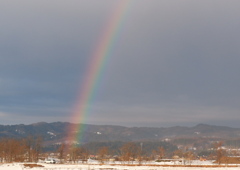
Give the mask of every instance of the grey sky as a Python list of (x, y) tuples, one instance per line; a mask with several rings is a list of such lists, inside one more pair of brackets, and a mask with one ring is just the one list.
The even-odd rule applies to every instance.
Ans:
[[(201, 123), (239, 127), (240, 93), (239, 65), (240, 61), (240, 21), (239, 0), (226, 1), (222, 0), (182, 0), (178, 1), (160, 0), (133, 0), (118, 34), (109, 60), (99, 83), (86, 123), (99, 124), (113, 124), (131, 126), (173, 126), (178, 125), (191, 126)], [(0, 118), (0, 124), (7, 124), (32, 123), (42, 121), (50, 122), (59, 121), (69, 121), (91, 56), (101, 36), (118, 1), (106, 0), (50, 0), (35, 0), (9, 1), (5, 0), (0, 2)]]

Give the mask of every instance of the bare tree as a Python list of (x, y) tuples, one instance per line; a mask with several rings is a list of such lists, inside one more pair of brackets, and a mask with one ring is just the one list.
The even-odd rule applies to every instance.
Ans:
[(106, 159), (108, 154), (109, 154), (109, 148), (105, 146), (100, 148), (99, 149), (97, 153), (98, 157), (98, 159), (100, 162), (100, 163), (104, 164), (104, 160)]
[(157, 159), (157, 151), (156, 150), (152, 150), (151, 158), (149, 159), (153, 160)]
[(0, 161), (3, 162), (15, 162), (24, 161), (24, 155), (25, 149), (23, 143), (21, 139), (17, 139), (5, 138), (0, 140)]
[(180, 158), (184, 157), (183, 156), (183, 151), (179, 149), (175, 151), (174, 152), (174, 156), (178, 156)]
[(87, 162), (88, 156), (89, 158), (89, 153), (87, 149), (83, 147), (78, 147), (77, 152), (79, 159), (81, 159), (82, 163)]
[(163, 147), (159, 147), (158, 150), (159, 151), (159, 155), (160, 159), (164, 159), (163, 158), (165, 155), (165, 149)]
[(141, 147), (136, 147), (137, 151), (136, 149), (136, 157), (139, 165), (141, 165), (143, 161), (143, 157), (142, 144)]
[(37, 162), (39, 158), (39, 154), (41, 153), (42, 143), (42, 138), (39, 136), (28, 136), (28, 137), (24, 139), (24, 143), (27, 155), (28, 161), (28, 162), (32, 162), (33, 161)]
[(0, 162), (3, 162), (4, 160), (4, 144), (2, 140), (0, 140)]
[(42, 146), (42, 137), (38, 136), (34, 138), (33, 149), (32, 147), (33, 151), (33, 161), (37, 162), (39, 160), (39, 156), (41, 152)]
[(222, 149), (223, 142), (222, 141), (214, 143), (214, 147), (216, 152), (216, 161), (218, 164), (222, 164), (221, 163), (226, 153), (225, 150)]
[(62, 163), (64, 158), (64, 152), (66, 148), (66, 145), (63, 143), (59, 146), (58, 151), (59, 155), (60, 163)]
[(18, 144), (19, 144), (17, 148), (16, 149), (17, 154), (16, 152), (16, 157), (15, 161), (19, 162), (23, 162), (25, 159), (24, 155), (25, 153), (25, 148), (24, 141), (25, 140), (22, 139), (18, 140)]
[(187, 163), (191, 165), (192, 161), (194, 158), (194, 153), (192, 151), (188, 151), (184, 153), (184, 158), (187, 162)]
[(32, 149), (33, 137), (32, 136), (28, 136), (28, 137), (24, 139), (25, 146), (27, 158), (29, 163), (30, 162), (32, 161)]
[(78, 157), (78, 148), (76, 146), (72, 146), (70, 149), (70, 160), (74, 162), (74, 164), (77, 159)]
[(129, 142), (125, 144), (121, 147), (121, 156), (123, 161), (127, 161), (129, 164), (129, 162), (134, 160), (136, 157), (139, 151), (139, 145), (138, 147), (135, 143), (131, 142)]

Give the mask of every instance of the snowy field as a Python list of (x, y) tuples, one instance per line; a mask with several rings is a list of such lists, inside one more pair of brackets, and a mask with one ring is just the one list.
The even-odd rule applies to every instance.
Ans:
[[(44, 166), (42, 167), (32, 167), (34, 168), (26, 167), (25, 168), (24, 163), (11, 163), (9, 164), (0, 164), (0, 170), (239, 170), (240, 168), (240, 167), (164, 167), (159, 165), (153, 166), (146, 165), (144, 166), (136, 166), (138, 165), (133, 166), (115, 165), (106, 165), (88, 164), (71, 164), (73, 165), (67, 164), (54, 164), (38, 163), (38, 165)], [(201, 162), (204, 164), (208, 165), (212, 162)], [(197, 163), (196, 161), (194, 164)]]

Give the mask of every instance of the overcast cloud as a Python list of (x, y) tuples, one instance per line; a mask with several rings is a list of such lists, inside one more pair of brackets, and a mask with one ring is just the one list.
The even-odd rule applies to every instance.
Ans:
[[(182, 125), (191, 126), (201, 123), (239, 127), (240, 97), (240, 81), (239, 77), (240, 69), (240, 22), (239, 0), (228, 1), (224, 0), (178, 0), (174, 1), (164, 0), (132, 0), (114, 44), (110, 59), (107, 63), (89, 114), (85, 123), (98, 124), (109, 124), (129, 126), (154, 126), (161, 127)], [(47, 122), (64, 121), (70, 120), (90, 58), (118, 1), (106, 0), (50, 0), (24, 0), (20, 1), (14, 0), (2, 0), (0, 6), (0, 124), (28, 124), (43, 121)]]

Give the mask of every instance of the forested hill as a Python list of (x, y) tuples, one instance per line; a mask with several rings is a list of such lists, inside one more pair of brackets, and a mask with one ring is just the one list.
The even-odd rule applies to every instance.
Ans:
[[(148, 127), (128, 127), (108, 125), (90, 125), (86, 124), (84, 130), (83, 135), (84, 143), (93, 142), (121, 141), (155, 141), (180, 138), (198, 137), (207, 138), (236, 138), (240, 137), (240, 128), (233, 128), (221, 126), (213, 126), (204, 124), (200, 124), (196, 126), (192, 127), (183, 127), (179, 126), (166, 128)], [(78, 126), (77, 124), (73, 124), (65, 122), (59, 122), (49, 123), (41, 122), (38, 123), (27, 125), (22, 124), (18, 125), (0, 125), (0, 137), (21, 138), (29, 136), (41, 136), (45, 142), (51, 144), (53, 143), (66, 142), (66, 136), (70, 133), (78, 133), (75, 131), (69, 131), (69, 129), (75, 129), (71, 126)]]

